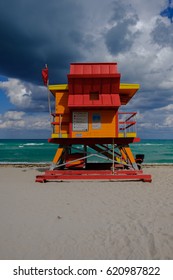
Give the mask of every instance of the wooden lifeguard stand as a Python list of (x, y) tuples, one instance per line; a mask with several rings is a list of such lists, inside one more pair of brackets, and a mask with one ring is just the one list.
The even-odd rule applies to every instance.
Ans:
[(52, 124), (53, 130), (51, 137), (48, 141), (51, 143), (59, 144), (51, 166), (44, 174), (36, 177), (36, 182), (43, 182), (51, 180), (139, 180), (151, 182), (151, 175), (144, 174), (141, 168), (141, 164), (143, 160), (143, 155), (137, 155), (135, 159), (130, 148), (130, 144), (141, 140), (136, 136), (136, 119), (135, 121), (136, 112), (130, 112), (126, 113), (118, 111), (122, 105), (126, 105), (135, 94), (139, 88), (139, 84), (124, 84), (120, 83), (120, 72), (118, 74), (117, 63), (72, 63), (70, 66), (70, 72), (68, 75), (68, 84), (53, 85), (49, 85), (48, 88), (55, 98), (55, 112), (52, 114), (53, 118)]

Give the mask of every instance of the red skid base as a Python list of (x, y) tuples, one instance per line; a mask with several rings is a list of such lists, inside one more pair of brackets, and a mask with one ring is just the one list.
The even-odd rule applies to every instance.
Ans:
[(108, 181), (125, 180), (137, 180), (147, 182), (152, 182), (151, 175), (145, 174), (143, 174), (142, 170), (116, 170), (113, 174), (111, 170), (53, 170), (51, 171), (49, 170), (44, 173), (46, 174), (36, 176), (36, 180), (34, 181), (42, 183), (48, 181), (58, 181), (77, 180), (81, 181), (96, 180), (104, 180)]

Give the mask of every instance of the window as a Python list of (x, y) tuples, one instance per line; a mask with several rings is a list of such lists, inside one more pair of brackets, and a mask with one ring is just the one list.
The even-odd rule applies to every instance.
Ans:
[(99, 92), (97, 91), (93, 92), (90, 92), (90, 100), (99, 100)]

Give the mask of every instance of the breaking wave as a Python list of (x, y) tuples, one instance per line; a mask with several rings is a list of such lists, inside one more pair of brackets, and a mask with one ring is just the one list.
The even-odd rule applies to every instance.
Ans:
[(25, 143), (27, 144), (23, 144), (23, 146), (41, 146), (45, 144), (46, 143)]

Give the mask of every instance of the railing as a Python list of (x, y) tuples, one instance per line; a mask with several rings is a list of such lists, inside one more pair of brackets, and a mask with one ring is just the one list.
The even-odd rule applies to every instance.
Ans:
[[(68, 125), (69, 123), (69, 121), (65, 121), (62, 119), (64, 115), (65, 115), (67, 114), (52, 113), (53, 121), (51, 122), (52, 128), (52, 133), (56, 135), (56, 137), (61, 138), (67, 138), (67, 133), (64, 133), (63, 130), (62, 126), (64, 125)], [(57, 116), (59, 120), (57, 121), (55, 121), (55, 119)], [(58, 127), (58, 131), (54, 128), (57, 126)]]
[(137, 112), (120, 112), (118, 113), (119, 121), (119, 137), (136, 137), (136, 116)]
[[(118, 137), (131, 137), (135, 138), (137, 133), (136, 128), (136, 116), (137, 112), (118, 112), (118, 117), (119, 121), (118, 122), (119, 130)], [(52, 113), (53, 120), (51, 123), (53, 130), (53, 134), (55, 134), (59, 137), (57, 138), (64, 138), (62, 131), (62, 124), (65, 125), (66, 125), (70, 122), (66, 121), (63, 121), (62, 123), (62, 114)], [(58, 126), (58, 131), (55, 132), (55, 126)], [(55, 121), (55, 117), (58, 117), (59, 121)]]

